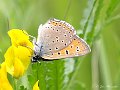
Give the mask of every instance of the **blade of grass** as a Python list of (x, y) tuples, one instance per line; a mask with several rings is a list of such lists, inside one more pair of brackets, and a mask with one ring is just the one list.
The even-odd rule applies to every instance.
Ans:
[(90, 20), (91, 16), (93, 12), (93, 10), (96, 4), (97, 0), (94, 0), (94, 2), (92, 6), (92, 9), (90, 10), (90, 14), (87, 15), (89, 15), (87, 19), (83, 28), (83, 34), (82, 38), (86, 39), (85, 38), (87, 29), (89, 20)]
[(98, 63), (100, 56), (100, 52), (99, 54), (100, 50), (99, 52), (98, 42), (95, 42), (93, 47), (92, 54), (92, 58), (91, 62), (92, 66), (91, 64), (92, 68), (92, 90), (99, 90), (99, 87), (97, 87), (99, 84), (99, 67)]
[(96, 10), (95, 10), (93, 24), (91, 30), (88, 34), (87, 36), (87, 40), (91, 45), (94, 38), (96, 29), (96, 28), (99, 18), (101, 10), (103, 6), (103, 0), (99, 0)]
[[(100, 51), (100, 61), (99, 59), (100, 68), (101, 76), (103, 80), (102, 84), (103, 82), (103, 85), (102, 85), (104, 89), (105, 90), (112, 90), (111, 86), (112, 86), (111, 76), (110, 71), (109, 65), (106, 53), (104, 52), (106, 52), (104, 46), (103, 39), (101, 39), (99, 43), (99, 47), (101, 48)], [(108, 86), (110, 87), (107, 87)]]

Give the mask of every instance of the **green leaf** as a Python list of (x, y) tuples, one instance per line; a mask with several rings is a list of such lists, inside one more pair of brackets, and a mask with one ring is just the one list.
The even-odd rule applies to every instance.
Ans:
[(57, 60), (59, 61), (56, 60), (54, 61), (41, 61), (41, 64), (38, 65), (38, 74), (40, 89), (43, 90), (62, 90), (64, 83), (63, 85), (64, 77), (64, 60)]

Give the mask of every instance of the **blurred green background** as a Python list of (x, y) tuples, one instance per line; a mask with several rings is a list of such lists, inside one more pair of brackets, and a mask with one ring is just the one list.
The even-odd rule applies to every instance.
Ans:
[[(23, 29), (27, 31), (30, 35), (37, 37), (37, 30), (40, 24), (44, 24), (47, 20), (51, 18), (55, 18), (69, 22), (77, 30), (77, 34), (81, 37), (84, 38), (91, 47), (91, 53), (87, 55), (78, 58), (74, 58), (71, 60), (67, 60), (68, 62), (72, 61), (75, 63), (70, 65), (73, 67), (72, 71), (69, 73), (67, 83), (59, 87), (59, 82), (58, 85), (59, 89), (53, 89), (49, 88), (40, 90), (120, 90), (120, 1), (118, 0), (0, 0), (0, 63), (2, 63), (4, 59), (4, 54), (9, 46), (11, 45), (10, 39), (8, 36), (7, 31), (11, 29)], [(63, 63), (58, 60), (57, 63)], [(60, 68), (65, 65), (63, 64), (59, 68)], [(64, 61), (66, 60), (62, 60), (60, 61)], [(49, 85), (48, 83), (48, 87), (50, 87)], [(66, 18), (63, 17), (66, 16)], [(43, 88), (42, 85), (41, 88)]]

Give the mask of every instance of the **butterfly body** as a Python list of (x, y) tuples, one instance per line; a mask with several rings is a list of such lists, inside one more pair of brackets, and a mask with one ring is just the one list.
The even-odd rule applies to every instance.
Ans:
[[(55, 19), (50, 19), (52, 20), (48, 20), (48, 22), (43, 25), (40, 25), (38, 30), (38, 34), (37, 41), (34, 40), (34, 51), (35, 55), (34, 58), (37, 57), (42, 57), (42, 58), (50, 60), (53, 59), (69, 58), (70, 57), (81, 56), (86, 54), (90, 52), (90, 49), (86, 42), (82, 39), (77, 36), (76, 33), (75, 28), (74, 30), (73, 26), (68, 23), (67, 22)], [(33, 59), (34, 62), (37, 59)]]

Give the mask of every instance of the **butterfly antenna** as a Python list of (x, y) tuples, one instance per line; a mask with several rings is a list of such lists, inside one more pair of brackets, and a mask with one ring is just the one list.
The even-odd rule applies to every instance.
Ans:
[(62, 19), (66, 20), (67, 15), (71, 5), (71, 1), (73, 0), (68, 0), (68, 5), (67, 6), (64, 14), (64, 18)]

